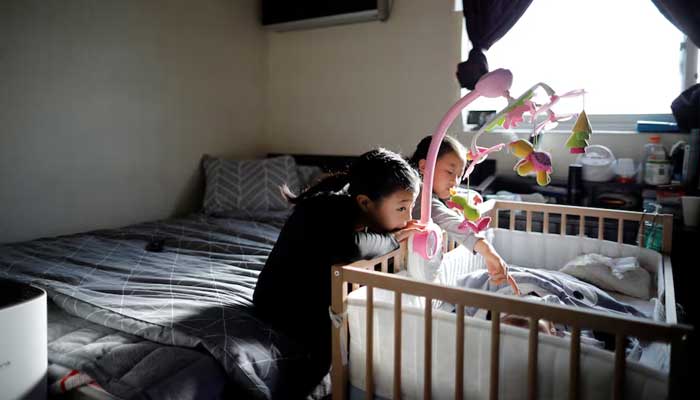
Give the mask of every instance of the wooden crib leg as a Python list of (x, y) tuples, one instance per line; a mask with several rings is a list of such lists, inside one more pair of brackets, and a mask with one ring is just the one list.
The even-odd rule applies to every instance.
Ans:
[(424, 329), (425, 333), (424, 350), (424, 394), (423, 398), (427, 400), (431, 400), (432, 388), (432, 298), (426, 297), (425, 300), (425, 315), (424, 319), (425, 325)]
[(402, 296), (401, 292), (397, 291), (395, 292), (394, 307), (394, 376), (393, 399), (397, 400), (401, 398), (401, 359), (402, 337)]
[(569, 370), (570, 374), (569, 391), (569, 400), (577, 400), (579, 397), (579, 383), (580, 351), (580, 327), (574, 326), (571, 333), (570, 354), (570, 363)]
[(491, 332), (491, 358), (490, 381), (490, 400), (497, 400), (499, 395), (499, 370), (500, 348), (500, 311), (496, 310), (491, 310), (491, 319), (492, 323)]
[(528, 399), (533, 400), (537, 399), (538, 356), (538, 346), (539, 320), (536, 318), (530, 318), (529, 327), (529, 341), (528, 364)]
[(374, 398), (373, 366), (373, 287), (367, 284), (366, 289), (367, 296), (366, 311), (366, 368), (365, 370), (366, 374), (365, 381), (366, 387), (365, 389), (366, 399), (371, 400)]
[[(331, 371), (332, 389), (332, 396), (333, 400), (345, 400), (347, 396), (348, 378), (346, 365), (344, 365), (343, 355), (340, 349), (347, 345), (347, 323), (344, 318), (339, 327), (333, 327), (332, 332), (332, 341), (333, 345), (332, 352), (332, 367)], [(332, 268), (332, 309), (334, 313), (343, 315), (345, 311), (345, 299), (347, 295), (347, 285), (344, 284), (342, 274), (342, 267), (337, 266)]]
[(456, 354), (455, 377), (455, 400), (462, 400), (463, 396), (464, 354), (464, 306), (459, 303), (456, 307)]
[(621, 334), (616, 335), (615, 354), (614, 386), (613, 387), (613, 399), (620, 400), (624, 398), (624, 382), (626, 365), (625, 337)]

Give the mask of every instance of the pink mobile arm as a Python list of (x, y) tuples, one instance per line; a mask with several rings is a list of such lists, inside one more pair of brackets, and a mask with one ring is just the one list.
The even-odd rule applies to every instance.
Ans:
[(425, 165), (423, 187), (421, 201), (421, 218), (420, 222), (426, 224), (431, 220), (431, 210), (430, 206), (434, 176), (434, 170), (440, 145), (445, 136), (447, 128), (451, 125), (454, 120), (460, 113), (462, 109), (480, 96), (480, 94), (476, 89), (470, 92), (453, 105), (440, 122), (435, 132), (433, 133)]
[(447, 129), (458, 115), (462, 109), (480, 96), (491, 97), (507, 96), (512, 82), (512, 75), (510, 71), (503, 69), (497, 69), (483, 76), (477, 83), (474, 90), (462, 98), (450, 108), (439, 124), (432, 137), (426, 161), (421, 201), (421, 223), (426, 224), (426, 230), (412, 235), (413, 250), (426, 260), (432, 259), (439, 251), (442, 236), (440, 228), (431, 221), (431, 201), (434, 178), (434, 172), (438, 151)]
[(475, 86), (475, 90), (469, 93), (452, 106), (440, 122), (436, 130), (433, 134), (425, 165), (423, 187), (421, 201), (421, 223), (428, 224), (431, 220), (431, 211), (430, 204), (431, 200), (435, 165), (436, 164), (438, 151), (447, 129), (466, 106), (481, 96), (494, 98), (506, 95), (512, 83), (512, 75), (510, 71), (505, 69), (497, 69), (481, 77)]

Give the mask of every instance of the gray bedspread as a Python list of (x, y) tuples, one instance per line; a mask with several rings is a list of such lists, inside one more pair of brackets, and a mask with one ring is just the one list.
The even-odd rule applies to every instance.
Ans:
[[(251, 299), (257, 277), (278, 235), (286, 214), (277, 215), (253, 215), (223, 218), (213, 218), (197, 215), (186, 218), (147, 223), (121, 228), (0, 246), (0, 277), (31, 283), (46, 289), (52, 301), (65, 312), (98, 325), (166, 346), (172, 354), (165, 355), (184, 364), (202, 362), (194, 353), (208, 352), (217, 360), (230, 381), (249, 398), (283, 397), (285, 370), (303, 367), (304, 358), (284, 336), (278, 334), (254, 316)], [(139, 379), (143, 392), (134, 392), (132, 383), (125, 380), (130, 374), (122, 372), (116, 377), (109, 374), (115, 360), (92, 358), (89, 372), (107, 391), (126, 398), (150, 397), (145, 389), (164, 375), (156, 363), (143, 370), (153, 371), (153, 382)], [(56, 345), (50, 352), (51, 361), (78, 369), (87, 365), (78, 352), (64, 352)], [(131, 351), (122, 348), (118, 355), (120, 368), (137, 367), (151, 348)], [(145, 251), (146, 243), (159, 238), (165, 240), (162, 252)], [(184, 355), (174, 346), (195, 349)], [(142, 341), (124, 345), (145, 346)]]
[(163, 399), (222, 399), (227, 397), (227, 381), (225, 372), (218, 362), (210, 355), (205, 352), (194, 349), (160, 344), (70, 315), (49, 300), (48, 307), (48, 341), (49, 361), (52, 365), (67, 366), (87, 374), (101, 384), (109, 392), (125, 399), (136, 398)]

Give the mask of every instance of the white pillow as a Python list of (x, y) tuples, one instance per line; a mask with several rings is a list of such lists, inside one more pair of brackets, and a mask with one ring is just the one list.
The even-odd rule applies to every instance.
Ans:
[(560, 271), (595, 285), (604, 290), (612, 290), (630, 296), (647, 300), (651, 297), (651, 278), (649, 272), (642, 268), (635, 257), (612, 258), (597, 254), (585, 254), (568, 262)]

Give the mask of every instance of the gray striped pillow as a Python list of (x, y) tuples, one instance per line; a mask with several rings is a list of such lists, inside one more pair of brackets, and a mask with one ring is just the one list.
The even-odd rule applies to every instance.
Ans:
[(295, 161), (291, 156), (284, 156), (272, 158), (255, 160), (227, 160), (205, 156), (203, 162), (206, 179), (206, 186), (203, 206), (205, 214), (214, 214), (232, 211), (275, 211), (289, 209), (290, 205), (282, 196), (279, 188), (284, 184), (288, 185), (292, 193), (298, 193), (300, 184)]

